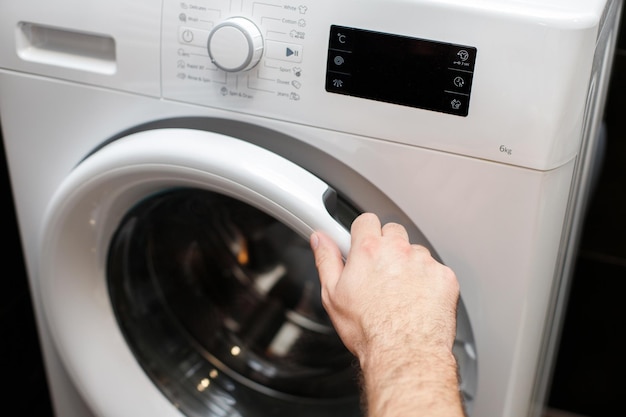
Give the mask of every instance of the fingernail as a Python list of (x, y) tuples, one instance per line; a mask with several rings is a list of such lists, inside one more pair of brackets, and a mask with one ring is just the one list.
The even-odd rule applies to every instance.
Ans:
[(315, 250), (316, 250), (319, 245), (319, 238), (317, 234), (317, 233), (314, 232), (311, 236), (310, 239), (310, 244), (312, 249)]

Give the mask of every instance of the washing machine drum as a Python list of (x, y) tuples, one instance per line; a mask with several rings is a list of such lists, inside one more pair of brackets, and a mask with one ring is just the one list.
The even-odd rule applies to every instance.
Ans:
[[(41, 230), (38, 288), (51, 334), (70, 377), (94, 413), (101, 417), (151, 416), (256, 417), (300, 416), (304, 417), (361, 416), (357, 364), (338, 338), (321, 304), (319, 281), (307, 238), (313, 230), (322, 230), (336, 241), (345, 257), (350, 245), (349, 225), (359, 212), (321, 179), (299, 165), (264, 148), (230, 136), (195, 129), (161, 128), (129, 134), (100, 148), (78, 165), (62, 182), (50, 202)], [(475, 392), (476, 364), (473, 336), (462, 301), (459, 308), (455, 351), (463, 384), (461, 389), (469, 406)], [(374, 187), (340, 163), (329, 159), (322, 165), (326, 171), (341, 166), (333, 175), (339, 178), (350, 178), (361, 204), (374, 212), (400, 213), (396, 206)], [(409, 224), (409, 230), (419, 243), (429, 245), (418, 229)], [(325, 155), (305, 154), (319, 163)]]
[(341, 416), (358, 415), (358, 394), (357, 377), (352, 355), (343, 346), (321, 304), (319, 282), (313, 257), (307, 242), (281, 222), (249, 205), (223, 195), (206, 191), (183, 189), (157, 195), (138, 204), (123, 220), (112, 241), (107, 264), (108, 285), (114, 310), (128, 342), (144, 369), (166, 394), (189, 415), (310, 416)]

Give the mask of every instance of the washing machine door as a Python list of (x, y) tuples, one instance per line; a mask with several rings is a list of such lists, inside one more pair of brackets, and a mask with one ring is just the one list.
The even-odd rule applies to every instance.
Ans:
[(99, 416), (177, 415), (200, 416), (358, 416), (358, 390), (352, 356), (346, 351), (321, 306), (319, 285), (307, 239), (314, 229), (324, 230), (336, 240), (345, 254), (350, 244), (349, 232), (337, 219), (337, 202), (333, 190), (312, 174), (276, 154), (246, 142), (215, 133), (189, 129), (157, 129), (133, 134), (108, 144), (91, 155), (72, 171), (54, 196), (44, 222), (40, 262), (41, 295), (54, 339), (75, 383)]
[[(337, 242), (345, 256), (351, 241), (346, 226), (358, 213), (342, 201), (326, 183), (298, 165), (259, 146), (217, 133), (183, 128), (163, 128), (134, 133), (105, 145), (80, 163), (63, 182), (50, 203), (42, 228), (39, 279), (39, 289), (51, 332), (69, 374), (96, 415), (114, 417), (133, 416), (277, 416), (360, 416), (358, 374), (352, 355), (342, 345), (321, 305), (319, 283), (307, 236), (314, 230), (323, 230)], [(471, 340), (471, 330), (460, 321), (462, 340)]]

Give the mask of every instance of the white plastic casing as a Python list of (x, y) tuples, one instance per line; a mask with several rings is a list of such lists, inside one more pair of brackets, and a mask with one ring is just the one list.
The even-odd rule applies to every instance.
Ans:
[[(379, 0), (314, 1), (306, 0), (296, 3), (225, 2), (220, 0), (164, 1), (162, 10), (147, 1), (97, 3), (63, 0), (63, 8), (50, 9), (33, 0), (27, 0), (3, 9), (0, 46), (3, 51), (2, 66), (23, 71), (201, 105), (222, 108), (324, 128), (542, 170), (553, 169), (572, 159), (579, 148), (591, 75), (592, 58), (605, 9), (605, 0), (498, 1), (494, 0), (467, 1)], [(329, 29), (333, 24), (476, 47), (477, 55), (468, 117), (462, 117), (330, 93), (324, 91)], [(216, 67), (208, 56), (207, 43), (211, 30), (231, 18), (245, 18), (257, 26), (264, 39), (264, 53), (258, 65), (244, 73), (231, 74)], [(47, 48), (43, 38), (29, 40), (21, 31), (33, 25), (65, 29), (68, 41)], [(105, 50), (92, 49), (95, 59), (82, 53), (86, 35), (101, 37)], [(84, 70), (85, 61), (96, 61), (91, 70)], [(194, 33), (192, 42), (182, 34)], [(26, 40), (16, 46), (16, 37)]]

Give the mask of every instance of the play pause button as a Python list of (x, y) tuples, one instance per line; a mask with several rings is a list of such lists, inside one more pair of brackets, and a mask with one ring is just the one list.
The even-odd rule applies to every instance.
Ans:
[(276, 59), (291, 62), (298, 63), (302, 61), (302, 46), (300, 45), (281, 42), (272, 41), (268, 40), (266, 43), (266, 58), (272, 59)]

